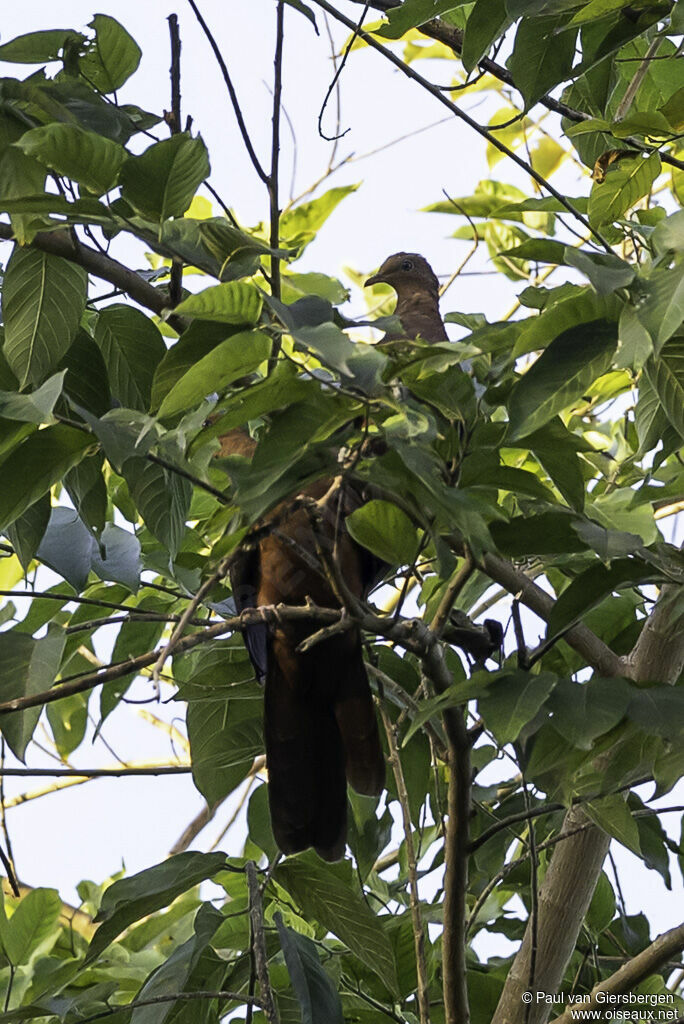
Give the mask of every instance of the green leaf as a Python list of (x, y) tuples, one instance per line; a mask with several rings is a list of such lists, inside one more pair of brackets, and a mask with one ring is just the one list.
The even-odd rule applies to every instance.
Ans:
[[(35, 641), (30, 635), (11, 630), (0, 633), (0, 698), (2, 702), (43, 693), (53, 686), (59, 669), (66, 637), (62, 629), (48, 631), (48, 635)], [(26, 749), (36, 727), (43, 707), (39, 706), (3, 715), (0, 721), (0, 729), (8, 745), (16, 757), (23, 762)]]
[(465, 0), (406, 0), (400, 6), (392, 9), (388, 13), (388, 22), (382, 25), (375, 34), (388, 39), (398, 39), (409, 30), (439, 16), (449, 10), (462, 5)]
[(45, 494), (26, 510), (12, 525), (7, 528), (7, 535), (25, 572), (27, 572), (30, 564), (35, 556), (48, 524), (50, 513), (50, 494)]
[[(256, 756), (263, 752), (262, 718), (263, 710), (261, 695), (254, 682), (254, 672), (243, 648), (232, 649), (239, 658), (226, 666), (223, 673), (226, 686), (203, 686), (190, 692), (185, 687), (181, 692), (188, 697), (187, 725), (192, 757), (193, 777), (194, 783), (210, 805), (223, 799), (248, 775)], [(242, 681), (244, 685), (238, 694), (238, 686)]]
[(92, 443), (92, 437), (84, 432), (62, 424), (57, 424), (31, 434), (2, 462), (4, 485), (0, 493), (0, 532), (2, 532), (81, 460)]
[(15, 63), (21, 63), (40, 64), (60, 59), (61, 52), (67, 43), (80, 43), (86, 38), (75, 30), (67, 29), (56, 29), (32, 32), (21, 35), (0, 46), (0, 60)]
[(517, 87), (523, 94), (526, 109), (534, 105), (542, 96), (559, 83), (570, 77), (575, 53), (576, 29), (563, 30), (564, 18), (523, 17), (517, 28), (513, 52), (506, 62)]
[(351, 863), (346, 861), (334, 865), (325, 863), (311, 852), (288, 858), (277, 866), (272, 877), (290, 894), (307, 918), (312, 917), (341, 940), (369, 968), (381, 979), (390, 992), (396, 992), (397, 986), (392, 949), (381, 920), (370, 910), (354, 880)]
[(95, 340), (101, 351), (107, 367), (112, 394), (123, 407), (146, 411), (150, 406), (153, 379), (156, 368), (166, 353), (166, 347), (159, 330), (149, 317), (133, 307), (121, 304), (114, 304), (104, 309), (99, 315), (95, 332)]
[(36, 158), (44, 165), (59, 174), (70, 178), (98, 196), (107, 192), (116, 185), (120, 168), (126, 158), (126, 152), (121, 145), (93, 132), (86, 131), (76, 125), (54, 122), (26, 132), (16, 145), (28, 156)]
[(22, 394), (15, 392), (0, 391), (0, 415), (6, 419), (41, 424), (51, 421), (54, 407), (62, 391), (63, 384), (66, 371), (62, 371), (53, 375), (32, 393)]
[(286, 240), (288, 245), (297, 246), (303, 246), (313, 239), (330, 215), (342, 200), (360, 187), (356, 184), (338, 187), (330, 189), (321, 196), (298, 205), (283, 214), (280, 221), (280, 238)]
[(142, 155), (129, 157), (122, 166), (119, 178), (122, 189), (122, 197), (134, 207), (142, 216), (154, 221), (161, 221), (171, 217), (181, 217), (188, 208), (199, 186), (211, 174), (207, 150), (201, 137), (192, 138), (186, 133), (179, 133), (165, 140), (152, 144)]
[[(224, 921), (223, 915), (208, 903), (204, 903), (200, 907), (195, 918), (193, 936), (174, 949), (170, 956), (160, 965), (154, 969), (136, 995), (136, 1000), (145, 1001), (185, 991), (188, 981), (202, 954), (206, 949), (218, 928)], [(135, 1007), (130, 1018), (132, 1024), (162, 1024), (179, 1004), (172, 999), (155, 1004)]]
[(191, 367), (234, 333), (232, 328), (223, 325), (195, 319), (183, 333), (176, 343), (169, 348), (162, 359), (156, 367), (152, 384), (151, 407), (152, 411), (156, 411), (167, 394)]
[(79, 62), (79, 71), (94, 88), (104, 93), (111, 93), (120, 88), (137, 69), (142, 53), (136, 42), (117, 20), (105, 14), (96, 14), (88, 26), (95, 30), (95, 39)]
[(594, 934), (599, 934), (607, 928), (615, 916), (616, 904), (615, 895), (606, 874), (602, 870), (587, 913), (587, 925)]
[(517, 516), (507, 523), (498, 522), (491, 524), (491, 532), (498, 549), (506, 555), (518, 558), (533, 555), (576, 553), (585, 549), (572, 527), (573, 519), (571, 515), (558, 511), (549, 511), (536, 515)]
[(611, 224), (622, 217), (636, 202), (649, 192), (653, 183), (661, 172), (661, 161), (658, 153), (654, 152), (647, 157), (639, 156), (634, 159), (625, 159), (607, 173), (604, 181), (594, 183), (589, 200), (588, 212), (590, 223), (595, 227)]
[(553, 713), (553, 726), (573, 746), (583, 750), (590, 750), (595, 739), (613, 729), (624, 718), (632, 698), (632, 688), (623, 679), (594, 677), (584, 684), (563, 680), (558, 683), (549, 701), (549, 706)]
[(461, 57), (465, 70), (470, 73), (486, 53), (491, 45), (505, 30), (511, 22), (508, 14), (505, 0), (477, 0), (473, 9), (469, 15), (465, 30)]
[(513, 357), (517, 358), (527, 353), (547, 347), (551, 341), (567, 330), (579, 324), (602, 319), (617, 320), (624, 305), (615, 295), (598, 296), (592, 288), (583, 287), (548, 302), (539, 316), (528, 317), (524, 322), (513, 349)]
[(77, 331), (86, 300), (87, 276), (83, 269), (64, 259), (34, 250), (16, 246), (7, 265), (3, 286), (3, 298), (5, 325), (4, 353), (22, 388), (30, 384), (39, 384), (48, 375), (68, 349)]
[(649, 358), (645, 364), (644, 371), (650, 385), (658, 397), (668, 419), (680, 436), (684, 438), (684, 337), (675, 337), (666, 343), (659, 359)]
[(647, 278), (640, 278), (640, 294), (635, 310), (636, 316), (643, 327), (648, 333), (652, 341), (655, 356), (659, 355), (665, 343), (680, 327), (684, 318), (684, 264), (679, 264), (670, 269), (656, 270)]
[(411, 564), (415, 556), (418, 544), (418, 535), (415, 527), (405, 512), (389, 502), (380, 500), (372, 500), (350, 514), (346, 519), (347, 528), (354, 540), (371, 551), (381, 559), (391, 565)]
[(602, 319), (568, 329), (554, 339), (514, 388), (508, 403), (510, 424), (508, 436), (509, 441), (518, 439), (539, 428), (582, 396), (594, 381), (609, 368), (617, 343), (617, 326)]
[(132, 497), (147, 528), (167, 549), (172, 559), (176, 557), (184, 532), (192, 494), (192, 485), (187, 479), (164, 467), (143, 458), (133, 457), (123, 462), (122, 471)]
[(567, 246), (565, 253), (565, 263), (580, 270), (588, 278), (598, 295), (607, 295), (619, 288), (623, 288), (630, 284), (634, 278), (636, 273), (635, 268), (616, 256), (605, 253), (588, 253), (577, 249), (572, 246)]
[(225, 324), (250, 325), (258, 321), (262, 305), (262, 299), (257, 289), (252, 285), (240, 282), (228, 282), (207, 288), (196, 294), (189, 296), (175, 307), (174, 313)]
[(105, 527), (108, 499), (105, 481), (103, 476), (104, 458), (100, 451), (93, 455), (85, 458), (64, 476), (64, 485), (83, 523), (93, 532), (101, 533)]
[(55, 745), (61, 758), (66, 761), (84, 739), (88, 721), (88, 701), (89, 693), (81, 693), (66, 697), (47, 705), (46, 712)]
[(650, 565), (638, 559), (624, 558), (615, 560), (608, 567), (600, 562), (581, 572), (559, 596), (548, 618), (548, 637), (554, 636), (574, 623), (613, 592), (622, 588), (652, 581), (659, 578), (659, 573)]
[(27, 964), (32, 956), (39, 952), (46, 954), (54, 944), (59, 934), (58, 922), (62, 909), (62, 902), (58, 893), (55, 889), (37, 888), (27, 893), (20, 901), (10, 919), (2, 924), (2, 944), (9, 961), (16, 967)]
[(281, 946), (292, 985), (300, 1006), (302, 1024), (344, 1024), (344, 1015), (341, 1003), (334, 984), (322, 966), (316, 945), (307, 937), (283, 925), (282, 916), (277, 912), (275, 919)]
[(120, 934), (133, 923), (172, 903), (178, 896), (222, 871), (225, 866), (226, 859), (224, 853), (209, 853), (187, 852), (169, 858), (162, 863), (115, 882), (105, 890), (100, 908), (95, 921), (100, 924), (89, 946), (85, 963), (90, 963)]
[(521, 670), (514, 673), (505, 673), (490, 684), (485, 696), (479, 699), (478, 706), (483, 719), (501, 744), (513, 742), (517, 739), (522, 729), (532, 720), (551, 694), (557, 682), (556, 676), (548, 672), (542, 672), (538, 676)]
[(162, 401), (158, 414), (161, 419), (174, 416), (197, 404), (212, 391), (220, 391), (235, 380), (253, 371), (269, 356), (271, 349), (271, 340), (265, 333), (258, 331), (246, 331), (232, 336), (214, 348), (187, 371), (174, 385)]
[(602, 829), (638, 856), (642, 856), (639, 838), (639, 831), (635, 820), (632, 816), (624, 799), (618, 795), (611, 795), (598, 800), (589, 802), (584, 805), (587, 815)]

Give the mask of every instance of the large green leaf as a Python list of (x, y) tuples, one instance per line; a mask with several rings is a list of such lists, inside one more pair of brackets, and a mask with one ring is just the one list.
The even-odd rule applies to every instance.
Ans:
[(213, 391), (221, 391), (230, 383), (256, 369), (271, 353), (271, 341), (267, 335), (259, 331), (246, 331), (232, 336), (218, 345), (191, 367), (174, 385), (162, 401), (158, 414), (160, 418), (172, 417), (195, 405)]
[(515, 673), (505, 673), (490, 685), (485, 696), (480, 698), (478, 706), (485, 722), (501, 744), (513, 742), (517, 739), (521, 731), (535, 716), (546, 701), (556, 685), (556, 676), (548, 672), (543, 672), (537, 675), (522, 670)]
[(10, 391), (0, 391), (0, 415), (6, 419), (41, 424), (51, 422), (53, 409), (62, 391), (66, 370), (52, 376), (33, 392), (26, 394)]
[(95, 340), (101, 351), (107, 367), (112, 394), (124, 407), (146, 411), (150, 404), (153, 378), (157, 365), (166, 354), (166, 347), (159, 330), (149, 317), (133, 307), (121, 304), (113, 304), (102, 311), (98, 318), (95, 334)]
[(214, 349), (217, 345), (235, 332), (232, 327), (197, 319), (193, 321), (183, 333), (176, 343), (169, 348), (155, 370), (152, 384), (151, 409), (156, 412), (165, 396), (192, 366)]
[(225, 855), (221, 853), (209, 853), (187, 852), (169, 858), (162, 863), (116, 882), (105, 890), (96, 920), (100, 925), (90, 944), (86, 961), (91, 962), (120, 934), (134, 922), (168, 905), (183, 893), (220, 872), (225, 867)]
[(93, 439), (86, 433), (61, 423), (36, 432), (27, 437), (2, 463), (4, 485), (0, 492), (0, 531), (4, 530), (83, 458)]
[(300, 1006), (302, 1024), (344, 1024), (343, 1009), (334, 984), (322, 966), (316, 945), (312, 940), (284, 925), (280, 914), (276, 914), (275, 918), (281, 945), (292, 984)]
[(618, 795), (611, 795), (588, 803), (584, 805), (587, 814), (601, 828), (638, 856), (642, 856), (639, 838), (639, 829), (624, 799)]
[[(223, 914), (209, 903), (204, 903), (198, 910), (194, 923), (194, 935), (175, 949), (162, 964), (154, 969), (136, 995), (136, 1000), (152, 1000), (184, 991), (191, 974), (216, 931), (224, 920)], [(162, 1024), (178, 1005), (172, 998), (161, 1002), (135, 1008), (130, 1019), (132, 1024)]]
[(252, 285), (240, 282), (228, 282), (210, 287), (198, 293), (190, 296), (176, 306), (174, 312), (183, 315), (226, 324), (248, 325), (255, 324), (258, 320), (262, 305), (262, 299), (257, 289)]
[(548, 91), (570, 76), (575, 54), (576, 29), (563, 30), (564, 18), (532, 17), (523, 17), (518, 26), (513, 52), (506, 63), (517, 86), (523, 95), (526, 109), (530, 107)]
[(609, 224), (619, 219), (640, 199), (649, 192), (661, 169), (660, 155), (655, 152), (646, 157), (640, 155), (634, 159), (627, 159), (620, 161), (616, 168), (608, 171), (604, 181), (594, 183), (589, 201), (588, 212), (590, 223), (597, 228)]
[(92, 86), (103, 93), (112, 93), (122, 86), (138, 67), (142, 53), (136, 42), (117, 20), (105, 14), (96, 14), (88, 26), (95, 30), (95, 38), (79, 62), (79, 71)]
[(311, 852), (288, 858), (275, 869), (274, 878), (292, 897), (307, 918), (312, 917), (341, 940), (368, 967), (378, 975), (389, 990), (394, 993), (397, 988), (395, 966), (391, 946), (381, 920), (372, 912), (362, 896), (354, 879), (351, 862), (347, 861), (333, 865), (325, 863)]
[(186, 133), (178, 133), (170, 138), (153, 144), (139, 156), (131, 156), (122, 166), (119, 179), (122, 187), (122, 195), (142, 216), (155, 221), (161, 221), (170, 217), (180, 217), (187, 210), (198, 187), (209, 176), (210, 168), (206, 147), (201, 137), (192, 138)]
[(609, 368), (617, 343), (617, 325), (599, 320), (571, 328), (554, 339), (514, 388), (508, 403), (510, 424), (508, 436), (509, 441), (518, 439), (538, 429), (584, 394), (591, 384)]
[(387, 12), (388, 22), (382, 25), (376, 34), (389, 39), (398, 39), (409, 30), (439, 16), (449, 10), (462, 5), (465, 0), (406, 0), (399, 6), (391, 9)]
[(659, 575), (652, 566), (636, 558), (621, 558), (615, 560), (608, 566), (598, 563), (585, 570), (561, 593), (548, 618), (548, 636), (554, 636), (571, 625), (613, 592), (622, 588), (656, 580)]
[[(50, 689), (54, 683), (59, 669), (66, 637), (62, 629), (48, 631), (47, 636), (35, 640), (27, 634), (11, 630), (0, 633), (0, 698), (2, 702), (41, 693)], [(26, 749), (36, 727), (42, 708), (38, 707), (7, 713), (0, 720), (0, 729), (9, 747), (17, 758), (23, 762)]]
[(123, 462), (122, 472), (132, 497), (145, 524), (153, 535), (168, 549), (171, 559), (175, 558), (183, 536), (192, 494), (192, 486), (183, 476), (144, 458), (134, 457)]
[(471, 72), (488, 50), (491, 45), (503, 32), (507, 28), (511, 21), (507, 11), (506, 0), (477, 0), (467, 20), (463, 41), (462, 56), (463, 64), (467, 72)]
[(350, 534), (358, 543), (367, 548), (384, 561), (393, 565), (410, 564), (416, 555), (418, 540), (416, 528), (406, 514), (396, 506), (386, 501), (372, 500), (347, 516), (346, 523)]
[(29, 384), (38, 384), (48, 375), (68, 349), (76, 333), (86, 300), (87, 276), (83, 269), (64, 259), (34, 250), (15, 247), (8, 263), (3, 284), (3, 300), (5, 324), (4, 353), (22, 388)]
[(600, 319), (617, 320), (622, 307), (620, 302), (614, 295), (606, 296), (599, 296), (590, 288), (585, 287), (550, 302), (545, 306), (540, 315), (531, 317), (524, 321), (513, 349), (513, 358), (547, 347), (551, 341), (567, 330), (577, 325)]
[(37, 159), (48, 168), (77, 182), (96, 195), (101, 195), (116, 186), (120, 168), (126, 158), (126, 152), (121, 145), (93, 132), (86, 131), (76, 125), (55, 122), (27, 131), (17, 144), (26, 155)]
[(680, 436), (684, 439), (684, 337), (679, 336), (666, 343), (658, 359), (652, 357), (648, 359), (644, 367), (644, 372), (652, 389), (657, 395), (668, 419)]
[(62, 903), (58, 892), (54, 889), (36, 888), (23, 896), (9, 920), (0, 916), (0, 939), (7, 957), (15, 968), (28, 963), (31, 956), (39, 952), (47, 953), (59, 935), (58, 920), (62, 910)]
[(18, 63), (40, 64), (59, 59), (61, 52), (67, 43), (83, 41), (85, 37), (74, 30), (68, 29), (56, 29), (32, 32), (21, 35), (0, 46), (0, 60), (9, 62)]
[(632, 689), (626, 681), (619, 679), (594, 677), (586, 683), (582, 684), (567, 680), (559, 681), (549, 701), (549, 706), (553, 713), (553, 727), (574, 746), (583, 750), (590, 750), (595, 739), (608, 732), (618, 724), (626, 713), (632, 698)]

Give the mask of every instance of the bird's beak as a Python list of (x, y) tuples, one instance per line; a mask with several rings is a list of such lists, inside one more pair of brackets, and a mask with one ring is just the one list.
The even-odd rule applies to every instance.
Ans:
[(384, 278), (378, 272), (367, 279), (364, 283), (364, 288), (378, 283), (384, 283)]

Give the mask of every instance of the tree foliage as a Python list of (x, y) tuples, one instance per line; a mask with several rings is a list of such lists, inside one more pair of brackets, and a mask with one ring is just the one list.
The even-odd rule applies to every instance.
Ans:
[[(610, 836), (672, 885), (670, 853), (683, 854), (649, 802), (670, 792), (682, 776), (682, 558), (658, 528), (684, 501), (684, 241), (681, 59), (682, 5), (665, 0), (405, 1), (362, 30), (326, 2), (287, 0), (287, 18), (320, 19), (321, 8), (353, 29), (347, 52), (370, 46), (453, 108), (476, 89), (500, 97), (501, 107), (484, 134), (492, 176), (468, 195), (433, 202), (427, 210), (453, 215), (455, 237), (485, 248), (498, 271), (522, 287), (513, 313), (497, 323), (480, 314), (448, 313), (459, 341), (370, 344), (367, 328), (340, 312), (349, 290), (329, 272), (300, 273), (296, 260), (355, 186), (321, 188), (294, 205), (280, 209), (276, 156), (267, 174), (254, 156), (255, 173), (266, 180), (270, 214), (250, 229), (228, 207), (216, 214), (198, 194), (211, 171), (203, 138), (116, 96), (141, 59), (137, 43), (112, 16), (97, 13), (87, 30), (40, 30), (0, 45), (0, 61), (45, 67), (0, 85), (0, 235), (14, 245), (4, 265), (0, 370), (0, 527), (6, 537), (0, 661), (0, 731), (12, 755), (24, 762), (43, 709), (59, 755), (66, 760), (85, 739), (88, 703), (101, 722), (115, 710), (137, 673), (160, 673), (186, 712), (193, 782), (211, 807), (250, 780), (245, 849), (221, 853), (183, 852), (134, 876), (79, 886), (82, 907), (67, 920), (56, 890), (42, 887), (6, 897), (0, 921), (2, 1021), (212, 1021), (242, 1006), (242, 1019), (321, 1022), (428, 1021), (472, 1021), (544, 1020), (550, 1006), (523, 1007), (512, 985), (587, 996), (598, 982), (661, 995), (684, 936), (671, 936), (655, 955), (647, 918), (627, 915), (601, 866)], [(385, 585), (357, 615), (386, 728), (390, 767), (386, 802), (350, 794), (349, 859), (330, 866), (309, 852), (276, 863), (263, 781), (262, 701), (234, 614), (224, 568), (262, 516), (315, 479), (341, 474), (373, 493), (347, 524), (355, 540), (389, 563)], [(548, 927), (538, 893), (563, 891), (557, 865), (583, 842), (585, 876), (554, 910), (568, 955), (530, 965), (529, 936)], [(488, 658), (486, 612), (502, 596), (513, 597), (516, 641), (500, 659)], [(42, 565), (62, 578), (19, 618), (9, 592)], [(242, 426), (259, 441), (253, 460), (217, 457), (220, 436)], [(485, 932), (523, 943), (516, 956), (480, 960), (471, 944)], [(568, 196), (547, 181), (570, 160), (584, 168), (581, 195)], [(125, 239), (148, 251), (151, 270), (137, 273), (110, 256)], [(526, 647), (518, 601), (546, 622), (539, 646)], [(452, 100), (416, 69), (426, 57), (439, 61), (440, 80), (453, 75)], [(103, 634), (111, 637), (111, 666), (95, 671), (86, 656)], [(531, 172), (527, 192), (504, 180), (511, 157)], [(178, 290), (178, 268), (206, 276), (194, 294)], [(216, 906), (198, 886), (210, 878), (226, 895)], [(503, 782), (482, 781), (496, 759), (509, 766)], [(379, 285), (369, 303), (389, 315), (387, 287)], [(330, 625), (340, 612), (310, 608), (311, 620)], [(495, 61), (504, 37), (509, 58)], [(614, 981), (624, 960), (629, 980)]]

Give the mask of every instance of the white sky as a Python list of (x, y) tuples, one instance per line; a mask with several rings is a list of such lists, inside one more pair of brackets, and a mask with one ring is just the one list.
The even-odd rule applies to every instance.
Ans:
[[(368, 159), (348, 164), (331, 179), (330, 185), (364, 182), (361, 189), (342, 203), (295, 269), (341, 274), (345, 264), (367, 273), (394, 250), (422, 251), (440, 275), (449, 276), (464, 257), (468, 244), (448, 237), (463, 221), (455, 216), (419, 214), (420, 208), (442, 199), (443, 188), (452, 196), (469, 195), (478, 180), (489, 177), (483, 142), (458, 121), (450, 120)], [(83, 877), (101, 881), (124, 864), (130, 873), (159, 862), (203, 803), (188, 777), (96, 781), (8, 810), (8, 820), (19, 876), (28, 884), (58, 887), (64, 899), (75, 901), (74, 885)], [(57, 8), (40, 0), (25, 0), (20, 4), (6, 4), (0, 17), (0, 41), (40, 28), (83, 28), (97, 11), (116, 16), (144, 50), (140, 69), (121, 91), (120, 98), (158, 112), (170, 106), (167, 15), (175, 11), (179, 14), (182, 40), (182, 106), (208, 144), (212, 163), (212, 183), (246, 226), (267, 217), (267, 198), (245, 155), (218, 68), (188, 5), (157, 0), (122, 0), (96, 5), (93, 0), (66, 0)], [(447, 116), (448, 111), (373, 52), (353, 52), (342, 77), (342, 129), (351, 129), (339, 143), (338, 158), (352, 152), (359, 156)], [(264, 163), (269, 160), (274, 3), (270, 0), (203, 0), (200, 6), (219, 43), (237, 89), (254, 144)], [(317, 137), (317, 117), (333, 71), (323, 18), (319, 17), (320, 38), (305, 17), (287, 8), (283, 101), (296, 135), (295, 195), (314, 182), (327, 165), (331, 145)], [(667, 894), (660, 877), (619, 846), (615, 852), (629, 913), (645, 910), (652, 919), (654, 933), (679, 923), (681, 916), (681, 874), (673, 863), (674, 894)], [(123, 760), (150, 761), (169, 757), (169, 737), (140, 719), (134, 707), (121, 707), (104, 727), (104, 737)], [(505, 313), (519, 289), (499, 275), (461, 276), (442, 303), (443, 311), (485, 312), (491, 321)], [(73, 759), (79, 767), (112, 766), (112, 756), (99, 741), (82, 746)], [(295, 150), (286, 123), (283, 124), (282, 199), (288, 199)], [(499, 109), (500, 100), (476, 93), (465, 105), (484, 124)], [(570, 194), (586, 194), (590, 184), (570, 167), (557, 178)], [(492, 175), (531, 192), (529, 184), (515, 166), (499, 163)], [(419, 69), (442, 85), (454, 71), (443, 63), (419, 62)], [(194, 847), (206, 848), (231, 814), (227, 804)], [(50, 781), (5, 780), (6, 797), (41, 788)], [(143, 266), (140, 250), (125, 242), (114, 254)], [(0, 64), (1, 74), (25, 77), (30, 67)], [(334, 132), (334, 98), (329, 104), (324, 123), (327, 134)], [(182, 708), (170, 705), (150, 709), (170, 720)], [(234, 831), (222, 849), (239, 853), (240, 833)], [(467, 270), (491, 271), (484, 254), (470, 263)], [(49, 766), (47, 757), (30, 747), (31, 765)], [(353, 315), (365, 310), (358, 291), (346, 311)], [(503, 952), (509, 945), (497, 937), (485, 952)], [(672, 836), (679, 838), (678, 815), (667, 815)], [(338, 49), (347, 32), (332, 26)], [(146, 686), (139, 682), (131, 695), (148, 696)], [(361, 7), (346, 4), (350, 17), (358, 17)], [(663, 803), (676, 804), (678, 798), (671, 793)], [(530, 641), (536, 628), (529, 620)]]

